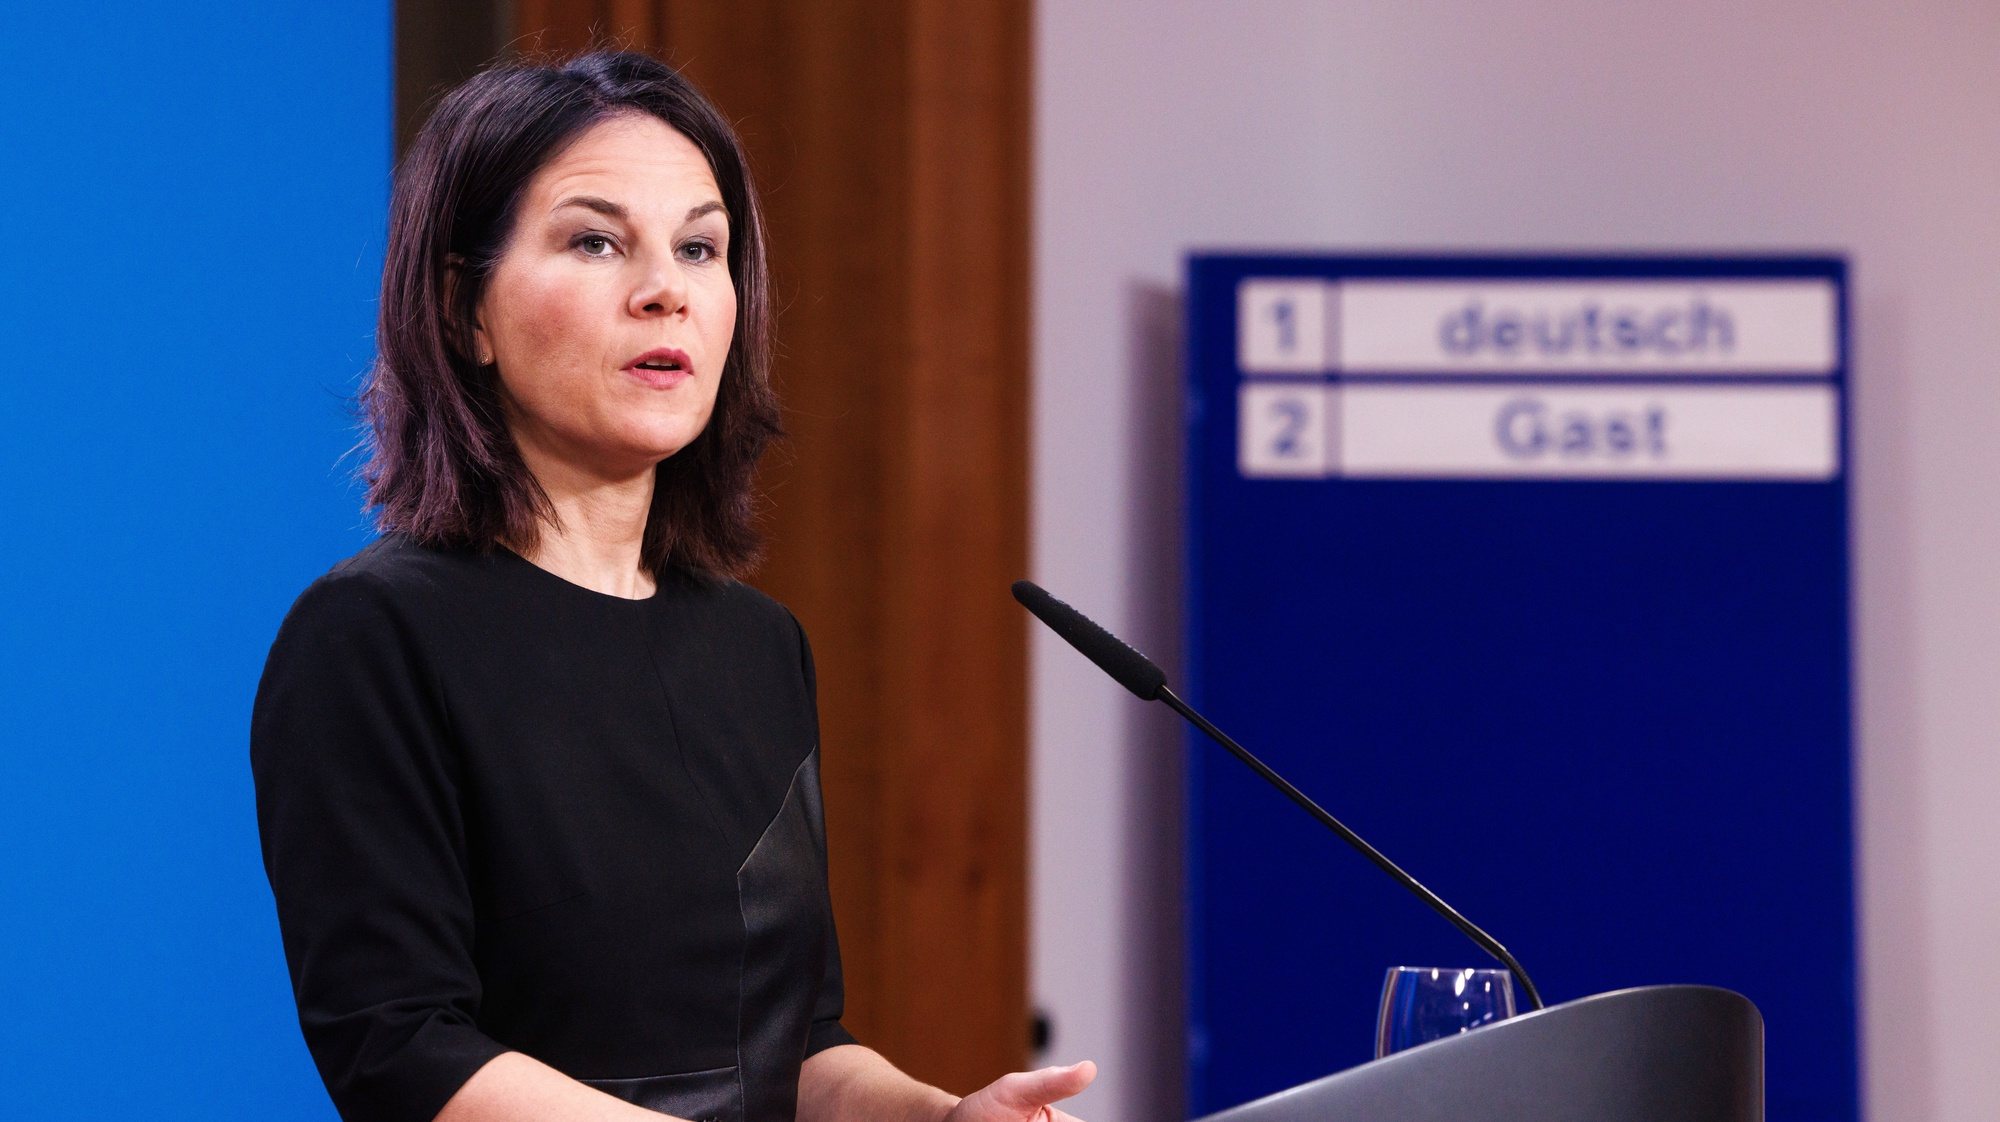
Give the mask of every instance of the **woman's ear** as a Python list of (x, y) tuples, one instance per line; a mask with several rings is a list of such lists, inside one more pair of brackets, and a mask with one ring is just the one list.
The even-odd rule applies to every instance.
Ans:
[(467, 267), (465, 259), (460, 254), (448, 254), (446, 260), (443, 294), (446, 337), (449, 345), (461, 355), (469, 358), (482, 367), (491, 365), (495, 359), (491, 344), (475, 313), (468, 322), (461, 316), (458, 299), (459, 287)]

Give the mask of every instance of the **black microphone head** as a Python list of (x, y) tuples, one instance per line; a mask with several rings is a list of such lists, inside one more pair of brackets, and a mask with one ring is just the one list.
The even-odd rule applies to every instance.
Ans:
[(1157, 700), (1166, 684), (1166, 675), (1156, 664), (1093, 621), (1031, 581), (1021, 580), (1011, 586), (1014, 597), (1034, 615), (1120, 684), (1143, 700)]

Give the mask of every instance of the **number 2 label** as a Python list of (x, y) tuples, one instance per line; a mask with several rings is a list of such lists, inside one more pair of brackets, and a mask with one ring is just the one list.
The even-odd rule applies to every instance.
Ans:
[(1330, 469), (1328, 429), (1328, 398), (1334, 389), (1317, 384), (1286, 384), (1254, 383), (1243, 386), (1239, 393), (1239, 468), (1246, 477), (1280, 477), (1309, 478), (1327, 475)]

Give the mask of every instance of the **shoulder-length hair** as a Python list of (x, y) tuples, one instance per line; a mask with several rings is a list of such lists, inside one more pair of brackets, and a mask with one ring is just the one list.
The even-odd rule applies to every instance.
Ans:
[(503, 541), (530, 548), (556, 511), (521, 456), (504, 420), (496, 371), (473, 360), (469, 324), (513, 231), (516, 211), (533, 175), (593, 125), (617, 115), (647, 113), (687, 136), (707, 157), (732, 225), (727, 259), (738, 302), (734, 339), (708, 425), (692, 443), (659, 464), (641, 562), (658, 575), (675, 568), (706, 576), (741, 576), (758, 558), (753, 492), (755, 464), (780, 427), (769, 376), (771, 297), (758, 199), (740, 142), (719, 111), (673, 68), (645, 55), (601, 50), (552, 65), (518, 64), (490, 68), (451, 91), (431, 114), (397, 171), (391, 201), (377, 340), (377, 358), (360, 396), (371, 448), (361, 473), (379, 527), (432, 546), (488, 549)]

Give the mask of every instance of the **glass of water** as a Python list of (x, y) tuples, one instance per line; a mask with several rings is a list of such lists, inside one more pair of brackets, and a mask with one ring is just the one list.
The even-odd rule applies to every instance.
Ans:
[(1515, 1015), (1515, 1006), (1511, 973), (1504, 969), (1397, 967), (1387, 970), (1381, 1001), (1376, 1044), (1377, 1058), (1423, 1043), (1464, 1032)]

